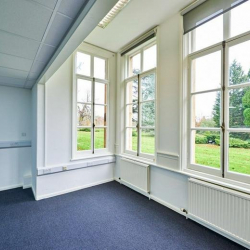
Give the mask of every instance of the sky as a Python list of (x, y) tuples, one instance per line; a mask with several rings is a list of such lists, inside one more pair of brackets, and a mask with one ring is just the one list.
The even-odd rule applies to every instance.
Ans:
[[(199, 91), (212, 89), (220, 86), (221, 82), (220, 76), (221, 72), (220, 64), (221, 62), (220, 56), (220, 52), (215, 52), (215, 53), (205, 56), (196, 60), (196, 71), (195, 75), (196, 79), (196, 87), (192, 90)], [(196, 29), (196, 51), (207, 47), (217, 43), (223, 41), (223, 15), (220, 16), (201, 26)], [(231, 10), (231, 30), (230, 28), (231, 37), (241, 34), (250, 30), (250, 1), (247, 2)], [(242, 65), (244, 72), (247, 73), (250, 68), (250, 40), (241, 44), (229, 48), (229, 66), (235, 60)], [(215, 104), (216, 92), (211, 92), (213, 93), (198, 95), (196, 97), (196, 119), (199, 120), (204, 116), (207, 118), (212, 118), (213, 105)]]

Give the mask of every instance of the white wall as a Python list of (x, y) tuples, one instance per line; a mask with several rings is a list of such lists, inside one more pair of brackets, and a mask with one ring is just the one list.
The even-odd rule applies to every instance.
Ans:
[[(84, 187), (112, 180), (114, 177), (113, 172), (114, 166), (108, 159), (108, 164), (100, 163), (95, 166), (91, 163), (96, 162), (96, 158), (89, 154), (86, 159), (80, 159), (76, 161), (72, 161), (72, 112), (73, 60), (74, 56), (72, 54), (52, 77), (47, 81), (45, 85), (37, 84), (37, 158), (36, 167), (40, 174), (36, 178), (36, 198), (40, 199), (58, 194), (64, 193)], [(110, 52), (105, 51), (90, 45), (85, 44), (81, 44), (79, 48), (90, 53), (104, 53), (109, 55), (109, 65), (112, 70), (110, 72), (110, 78), (109, 89), (110, 93), (109, 104), (109, 118), (110, 130), (109, 151), (107, 155), (114, 154), (115, 130), (115, 101), (116, 79), (116, 56)], [(78, 170), (62, 172), (63, 168), (72, 169), (75, 165), (83, 170)], [(99, 159), (105, 162), (104, 156)]]
[[(180, 172), (180, 117), (181, 113), (180, 100), (181, 95), (182, 55), (182, 18), (178, 13), (158, 26), (157, 36), (158, 56), (157, 81), (157, 125), (156, 136), (158, 140), (157, 145), (157, 158), (154, 164), (150, 166), (150, 194), (151, 198), (179, 212), (182, 207), (187, 209), (188, 203), (188, 177)], [(121, 105), (117, 113), (119, 126), (117, 132), (117, 143), (119, 146), (118, 152), (122, 152), (122, 141), (118, 136), (123, 134), (122, 115), (119, 110), (123, 110), (123, 93), (122, 89), (117, 92), (117, 99)], [(120, 157), (118, 154), (115, 172), (115, 179), (120, 178)], [(159, 167), (153, 165), (158, 165)]]
[[(11, 141), (15, 142), (22, 141), (31, 141), (31, 90), (24, 89), (11, 87), (0, 86), (0, 99), (1, 103), (0, 108), (0, 142), (7, 141)], [(25, 148), (18, 148), (0, 149), (0, 190), (11, 188), (18, 186), (23, 186), (24, 179), (30, 178), (31, 172), (31, 147)]]

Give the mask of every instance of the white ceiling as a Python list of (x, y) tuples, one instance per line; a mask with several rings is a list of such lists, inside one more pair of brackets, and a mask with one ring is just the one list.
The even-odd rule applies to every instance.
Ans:
[(178, 12), (182, 9), (194, 1), (192, 0), (132, 0), (105, 29), (99, 28), (101, 27), (96, 27), (92, 32), (85, 40), (87, 42), (106, 49), (115, 52), (117, 52), (123, 47), (131, 41), (142, 34), (149, 29), (154, 27)]
[(53, 55), (71, 26), (72, 26), (79, 13), (84, 9), (88, 0), (1, 0), (0, 3), (0, 85), (14, 86), (17, 87), (31, 88), (34, 84), (48, 62)]

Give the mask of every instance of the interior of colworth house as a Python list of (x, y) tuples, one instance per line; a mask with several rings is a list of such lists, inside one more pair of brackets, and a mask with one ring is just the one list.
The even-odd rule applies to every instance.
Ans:
[(0, 0), (0, 250), (180, 250), (231, 250), (250, 249), (250, 0)]

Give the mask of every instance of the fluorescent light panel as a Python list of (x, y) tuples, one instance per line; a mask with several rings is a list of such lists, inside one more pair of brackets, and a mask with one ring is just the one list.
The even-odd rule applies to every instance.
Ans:
[(103, 28), (107, 27), (107, 26), (117, 15), (130, 1), (131, 0), (119, 0), (116, 4), (102, 20), (98, 25), (99, 27)]

